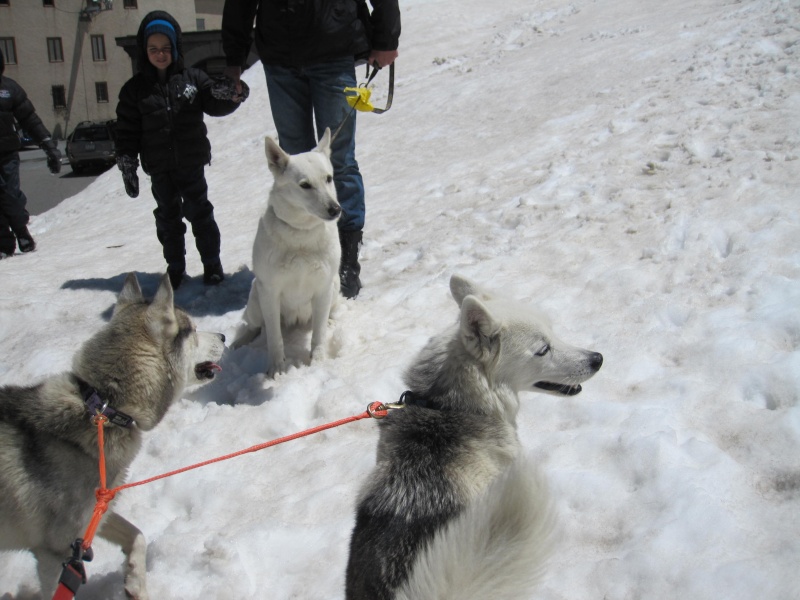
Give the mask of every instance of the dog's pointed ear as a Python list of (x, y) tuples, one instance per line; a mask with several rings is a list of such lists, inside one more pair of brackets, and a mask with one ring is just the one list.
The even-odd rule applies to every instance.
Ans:
[(168, 274), (164, 274), (160, 281), (159, 287), (153, 300), (152, 304), (161, 304), (173, 307), (174, 303), (174, 292)]
[(461, 301), (461, 311), (460, 330), (462, 342), (467, 350), (477, 359), (483, 362), (488, 362), (499, 355), (500, 345), (500, 335), (501, 324), (492, 315), (486, 305), (474, 295), (468, 295)]
[(281, 173), (285, 171), (289, 161), (289, 154), (282, 150), (278, 144), (271, 138), (268, 135), (265, 139), (265, 152), (270, 170), (274, 173)]
[(118, 300), (114, 308), (114, 314), (123, 307), (133, 304), (143, 303), (144, 299), (141, 288), (135, 273), (129, 273), (126, 278), (122, 289), (118, 297)]
[(484, 300), (490, 300), (492, 295), (471, 281), (459, 275), (453, 274), (450, 280), (450, 288), (451, 294), (460, 307), (465, 297), (471, 295)]
[(326, 127), (325, 131), (316, 148), (316, 150), (323, 153), (329, 158), (331, 153), (330, 147), (331, 141), (331, 135), (330, 128)]
[(157, 335), (166, 330), (177, 327), (174, 306), (174, 292), (168, 276), (165, 274), (162, 278), (158, 289), (153, 300), (148, 307), (147, 312), (147, 318), (148, 324), (152, 332)]

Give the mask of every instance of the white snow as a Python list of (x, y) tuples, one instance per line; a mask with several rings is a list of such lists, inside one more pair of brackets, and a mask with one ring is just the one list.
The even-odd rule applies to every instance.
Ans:
[[(547, 474), (560, 512), (561, 540), (544, 583), (530, 598), (553, 600), (704, 599), (800, 599), (800, 262), (800, 4), (795, 0), (503, 0), (402, 0), (403, 28), (393, 107), (386, 115), (359, 115), (358, 156), (367, 188), (367, 222), (362, 258), (364, 288), (357, 300), (342, 304), (331, 333), (332, 357), (267, 381), (261, 373), (265, 350), (256, 346), (226, 353), (217, 381), (188, 392), (147, 439), (130, 472), (130, 482), (365, 411), (371, 401), (395, 401), (404, 389), (401, 375), (427, 339), (457, 317), (446, 283), (453, 272), (537, 305), (552, 316), (562, 338), (603, 353), (605, 366), (574, 399), (523, 393), (519, 426), (522, 443)], [(121, 493), (115, 507), (145, 531), (151, 598), (341, 599), (357, 490), (374, 463), (376, 425), (365, 420)], [(0, 384), (28, 384), (69, 367), (75, 349), (106, 322), (126, 273), (135, 270), (151, 295), (164, 268), (151, 212), (155, 205), (145, 178), (139, 199), (128, 199), (116, 169), (30, 223), (39, 250), (0, 262)], [(176, 294), (202, 329), (234, 334), (249, 290), (252, 241), (271, 181), (263, 154), (263, 136), (274, 133), (262, 70), (257, 66), (244, 75), (253, 93), (233, 116), (207, 120), (215, 159), (206, 172), (223, 240), (224, 285), (210, 289), (202, 286), (200, 261), (187, 234), (190, 280)], [(80, 599), (122, 599), (122, 553), (98, 539)], [(0, 599), (27, 598), (37, 590), (33, 558), (25, 553), (4, 554), (0, 572)], [(383, 104), (387, 75), (376, 78), (375, 105)]]

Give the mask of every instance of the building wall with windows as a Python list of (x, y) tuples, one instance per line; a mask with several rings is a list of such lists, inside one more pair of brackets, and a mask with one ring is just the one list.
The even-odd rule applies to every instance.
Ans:
[(196, 17), (197, 22), (196, 27), (196, 31), (216, 30), (221, 29), (222, 15), (224, 4), (224, 0), (195, 0), (195, 4), (197, 16)]
[(176, 18), (184, 32), (196, 32), (199, 24), (208, 29), (219, 29), (224, 0), (177, 0), (171, 1), (155, 0), (0, 0), (0, 47), (6, 59), (5, 75), (17, 81), (27, 92), (39, 115), (54, 137), (64, 139), (79, 122), (86, 120), (105, 120), (114, 119), (119, 89), (133, 75), (130, 57), (116, 42), (117, 38), (135, 35), (143, 17), (152, 10), (166, 9)]

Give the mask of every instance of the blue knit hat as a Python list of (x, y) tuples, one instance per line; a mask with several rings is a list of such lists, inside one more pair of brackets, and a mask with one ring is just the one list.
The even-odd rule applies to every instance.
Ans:
[(172, 24), (165, 20), (160, 19), (156, 19), (147, 24), (145, 29), (144, 40), (146, 45), (149, 36), (158, 33), (165, 35), (169, 38), (172, 49), (172, 60), (176, 62), (178, 57), (177, 36), (175, 29)]

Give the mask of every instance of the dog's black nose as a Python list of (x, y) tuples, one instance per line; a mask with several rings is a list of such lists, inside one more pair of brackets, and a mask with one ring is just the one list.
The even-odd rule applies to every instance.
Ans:
[(598, 371), (601, 367), (603, 363), (603, 357), (601, 353), (593, 352), (590, 356), (590, 366), (594, 371)]
[(339, 205), (331, 205), (328, 210), (329, 215), (333, 218), (338, 217), (342, 210)]

